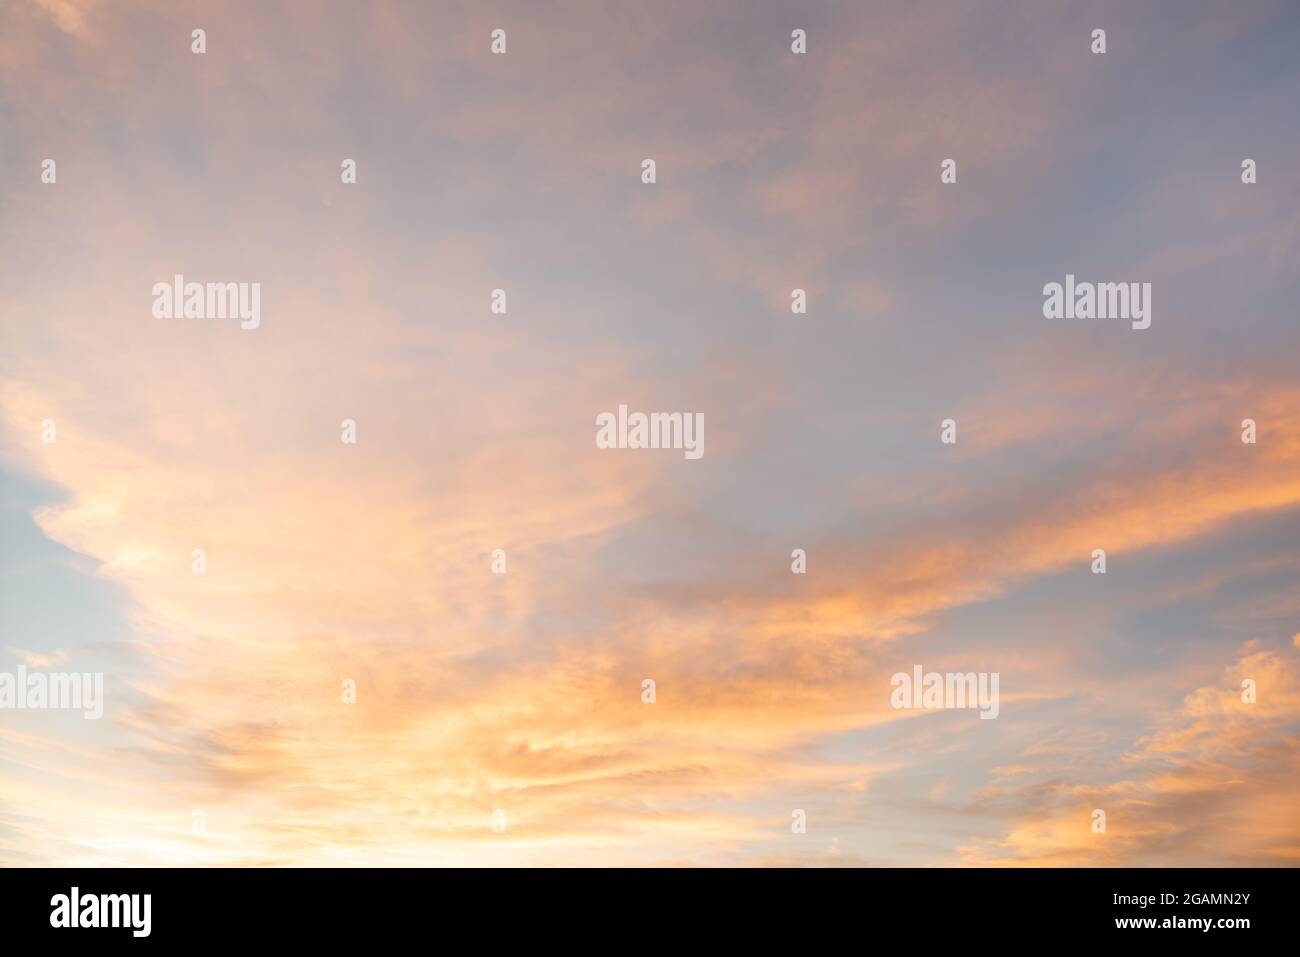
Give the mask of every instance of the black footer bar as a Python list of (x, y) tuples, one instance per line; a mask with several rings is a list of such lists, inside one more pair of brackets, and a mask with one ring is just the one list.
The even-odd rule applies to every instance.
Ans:
[(635, 941), (664, 947), (747, 944), (807, 946), (846, 938), (866, 942), (906, 931), (929, 943), (1001, 943), (1027, 935), (1060, 940), (1131, 939), (1139, 946), (1231, 946), (1293, 931), (1295, 869), (1017, 869), (665, 870), (219, 869), (16, 869), (0, 872), (0, 933), (8, 944), (26, 940), (112, 950), (185, 944), (285, 944), (296, 948), (424, 939), (433, 947), (578, 944), (618, 949)]

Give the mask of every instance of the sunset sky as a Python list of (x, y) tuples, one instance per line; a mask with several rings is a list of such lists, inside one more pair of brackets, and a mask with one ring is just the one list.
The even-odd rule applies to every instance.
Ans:
[[(1298, 865), (1300, 859), (1300, 8), (1293, 2), (591, 3), (0, 0), (0, 667), (105, 673), (105, 716), (0, 709), (0, 865)], [(1153, 323), (1044, 319), (1042, 288), (1066, 278), (1153, 284)], [(1000, 673), (1000, 715), (891, 708), (891, 675), (925, 670)], [(597, 449), (595, 416), (619, 408), (703, 413), (706, 452)], [(261, 284), (261, 324), (153, 317), (151, 287), (173, 278)], [(808, 315), (791, 315), (791, 289), (807, 289)], [(508, 291), (508, 314), (489, 314), (492, 289)], [(791, 574), (791, 550), (807, 550), (807, 574)], [(490, 53), (493, 29), (507, 31), (508, 53)], [(1241, 183), (1242, 159), (1257, 161), (1258, 183)], [(808, 53), (790, 52), (794, 28), (807, 30)], [(956, 159), (957, 183), (939, 182), (943, 159)], [(1106, 29), (1107, 52), (1089, 51), (1092, 29)]]

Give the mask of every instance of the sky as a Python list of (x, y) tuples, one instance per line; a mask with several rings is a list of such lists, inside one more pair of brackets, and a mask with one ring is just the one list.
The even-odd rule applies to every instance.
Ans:
[[(0, 864), (15, 866), (1153, 866), (1300, 865), (1300, 123), (1300, 11), (1290, 2), (940, 3), (203, 3), (0, 0), (0, 668), (104, 673), (105, 715), (0, 709)], [(704, 415), (705, 454), (597, 447), (595, 416), (619, 408)], [(1151, 283), (1152, 323), (1043, 317), (1044, 284), (1083, 281)], [(924, 671), (1000, 675), (999, 714), (892, 707), (892, 675)], [(259, 282), (260, 325), (154, 316), (154, 283)], [(806, 290), (807, 314), (791, 313), (791, 290)]]

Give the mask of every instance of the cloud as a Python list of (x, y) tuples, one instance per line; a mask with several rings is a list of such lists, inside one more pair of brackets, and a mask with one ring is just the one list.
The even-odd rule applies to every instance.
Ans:
[(59, 650), (50, 655), (18, 648), (11, 648), (7, 649), (28, 666), (34, 668), (52, 668), (65, 660), (67, 654), (61, 650)]
[[(1295, 748), (1300, 732), (1300, 661), (1289, 647), (1259, 648), (1251, 644), (1215, 684), (1194, 689), (1175, 713), (1164, 715), (1153, 730), (1136, 741), (1119, 766), (1100, 770), (1096, 782), (1070, 781), (1065, 770), (1081, 756), (1078, 750), (1037, 752), (1029, 765), (1052, 778), (1024, 786), (992, 788), (982, 796), (1011, 808), (1013, 818), (1004, 836), (960, 848), (960, 861), (970, 865), (1099, 866), (1184, 866), (1211, 859), (1225, 866), (1293, 866), (1300, 857), (1296, 839), (1300, 818), (1290, 797), (1300, 769)], [(1255, 681), (1259, 697), (1253, 702), (1243, 701), (1243, 679)], [(1092, 833), (1093, 812), (1105, 811), (1106, 832)]]

